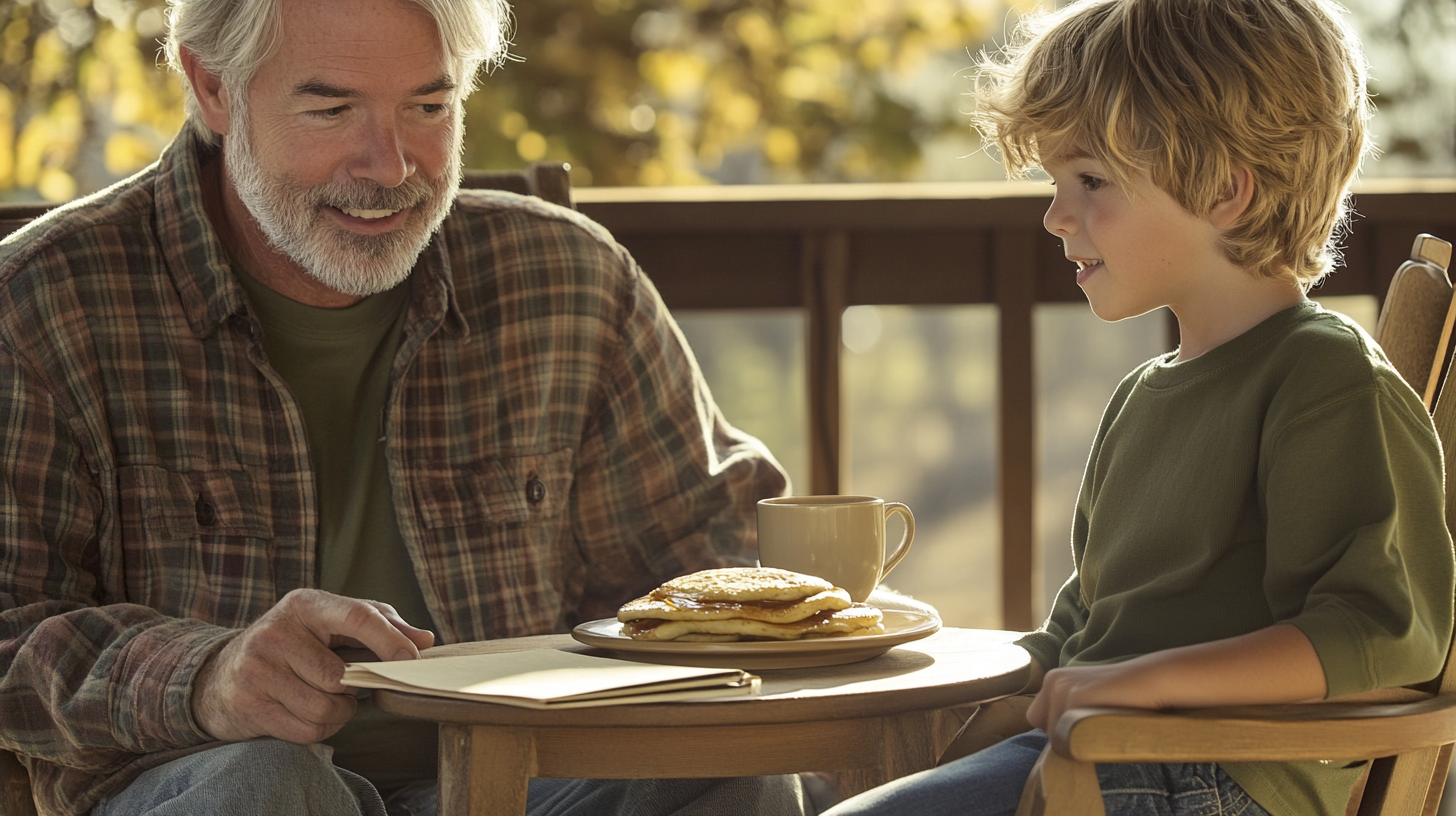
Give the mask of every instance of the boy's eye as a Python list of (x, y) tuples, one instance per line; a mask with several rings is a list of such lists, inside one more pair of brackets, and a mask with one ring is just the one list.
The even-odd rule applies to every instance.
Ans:
[(1084, 174), (1079, 177), (1083, 188), (1089, 191), (1095, 191), (1102, 188), (1106, 185), (1106, 181), (1099, 177), (1087, 174)]

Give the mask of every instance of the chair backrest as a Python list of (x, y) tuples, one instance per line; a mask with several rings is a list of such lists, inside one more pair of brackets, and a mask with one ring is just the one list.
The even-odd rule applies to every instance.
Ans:
[[(1420, 234), (1413, 244), (1410, 259), (1397, 270), (1381, 309), (1376, 338), (1401, 375), (1423, 397), (1443, 445), (1447, 483), (1446, 519), (1448, 528), (1456, 532), (1456, 444), (1456, 388), (1449, 387), (1452, 327), (1456, 319), (1456, 299), (1448, 273), (1453, 245), (1428, 234)], [(1449, 745), (1436, 754), (1420, 754), (1403, 758), (1387, 757), (1373, 761), (1359, 800), (1350, 805), (1361, 814), (1396, 813), (1413, 801), (1426, 801), (1424, 811), (1431, 812), (1445, 785), (1451, 761), (1451, 750)], [(1447, 693), (1456, 687), (1456, 672), (1452, 672), (1453, 642), (1441, 675), (1426, 688)]]
[[(521, 171), (501, 171), (465, 170), (462, 176), (462, 188), (502, 190), (527, 195), (532, 195), (565, 207), (574, 208), (568, 164), (538, 162)], [(41, 203), (0, 203), (0, 240), (52, 209), (56, 205)]]
[(1396, 272), (1389, 287), (1376, 330), (1376, 338), (1399, 372), (1423, 398), (1428, 409), (1432, 407), (1437, 389), (1445, 369), (1453, 323), (1456, 319), (1456, 301), (1452, 300), (1453, 286), (1447, 275), (1452, 253), (1451, 244), (1428, 234), (1421, 234), (1415, 239), (1410, 258)]
[(497, 171), (467, 170), (463, 173), (461, 186), (465, 189), (494, 189), (536, 196), (552, 203), (574, 209), (568, 164), (538, 162), (521, 171)]
[[(490, 171), (468, 170), (463, 173), (462, 188), (503, 190), (537, 197), (568, 208), (574, 207), (567, 164), (536, 163), (521, 171)], [(0, 816), (36, 816), (27, 770), (14, 755), (0, 750)], [(26, 203), (0, 203), (0, 240), (51, 209), (54, 205)]]
[(51, 209), (53, 205), (47, 204), (17, 203), (0, 203), (0, 239), (4, 238)]

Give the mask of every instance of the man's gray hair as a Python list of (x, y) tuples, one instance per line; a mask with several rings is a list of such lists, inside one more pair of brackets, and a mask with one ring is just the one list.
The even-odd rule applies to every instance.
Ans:
[[(271, 56), (281, 38), (282, 0), (168, 0), (168, 34), (164, 48), (168, 64), (183, 77), (187, 118), (187, 126), (208, 143), (217, 144), (219, 140), (202, 119), (196, 99), (183, 71), (180, 50), (186, 47), (206, 70), (221, 78), (237, 104), (244, 104), (246, 87), (260, 66)], [(506, 58), (509, 41), (510, 12), (507, 0), (409, 0), (427, 11), (436, 22), (445, 50), (455, 69), (461, 99), (473, 89), (481, 67), (492, 67)]]

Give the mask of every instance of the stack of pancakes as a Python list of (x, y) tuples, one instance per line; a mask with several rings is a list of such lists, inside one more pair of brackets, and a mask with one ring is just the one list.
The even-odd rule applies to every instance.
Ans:
[(884, 633), (881, 611), (864, 603), (852, 603), (847, 592), (819, 578), (775, 568), (748, 567), (705, 570), (668, 581), (647, 595), (621, 606), (617, 616), (625, 635), (639, 640), (727, 642), (745, 640), (786, 640)]

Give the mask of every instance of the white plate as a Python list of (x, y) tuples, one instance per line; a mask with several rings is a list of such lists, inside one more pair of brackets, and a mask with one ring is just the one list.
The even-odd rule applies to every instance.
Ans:
[(613, 651), (620, 657), (637, 661), (716, 668), (736, 668), (748, 670), (774, 669), (837, 665), (863, 661), (877, 656), (896, 646), (926, 637), (939, 630), (941, 623), (937, 617), (910, 611), (883, 609), (885, 630), (883, 634), (790, 641), (698, 642), (647, 641), (629, 638), (621, 633), (621, 623), (614, 619), (595, 620), (578, 625), (572, 632), (573, 637), (584, 644)]

